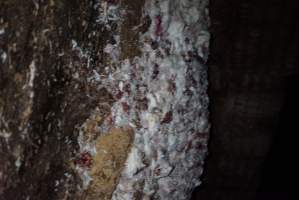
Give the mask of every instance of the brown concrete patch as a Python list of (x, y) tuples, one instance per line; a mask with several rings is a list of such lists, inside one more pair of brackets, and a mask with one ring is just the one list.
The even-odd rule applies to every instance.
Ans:
[(90, 175), (93, 179), (92, 183), (87, 192), (86, 199), (93, 200), (93, 199), (110, 200), (114, 190), (118, 182), (122, 170), (124, 166), (133, 140), (133, 132), (131, 129), (121, 128), (114, 128), (108, 133), (99, 137), (96, 141), (96, 145), (97, 153), (93, 161), (93, 165), (90, 171)]

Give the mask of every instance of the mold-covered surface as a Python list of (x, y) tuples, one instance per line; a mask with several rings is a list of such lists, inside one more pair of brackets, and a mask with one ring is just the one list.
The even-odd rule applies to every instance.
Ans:
[(200, 184), (200, 179), (207, 150), (207, 141), (209, 136), (207, 82), (207, 62), (209, 41), (208, 0), (145, 0), (141, 1), (117, 0), (110, 1), (106, 0), (54, 0), (44, 1), (2, 0), (0, 4), (0, 131), (0, 199), (137, 199), (178, 199), (189, 199), (193, 189)]

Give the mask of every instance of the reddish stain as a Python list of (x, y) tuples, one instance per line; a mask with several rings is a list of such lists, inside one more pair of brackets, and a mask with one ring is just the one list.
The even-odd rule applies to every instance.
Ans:
[(161, 174), (161, 169), (159, 164), (154, 171), (154, 173), (156, 176), (160, 176)]
[(155, 175), (158, 176), (160, 176), (161, 173), (161, 169), (156, 169), (155, 171)]
[(107, 123), (108, 125), (112, 125), (114, 122), (114, 120), (111, 114), (107, 117)]
[(80, 166), (81, 167), (85, 167), (90, 168), (92, 164), (92, 157), (90, 153), (86, 151), (86, 152), (81, 153), (77, 159), (75, 160), (75, 164)]
[(161, 36), (162, 32), (162, 19), (160, 15), (158, 15), (155, 17), (155, 21), (156, 27), (155, 32), (156, 36)]
[(118, 91), (116, 95), (115, 96), (116, 99), (121, 99), (123, 95), (123, 92), (122, 91)]
[(163, 121), (162, 119), (161, 124), (168, 123), (170, 123), (171, 122), (173, 118), (173, 114), (172, 111), (167, 112), (164, 116)]
[(128, 104), (125, 102), (120, 103), (122, 104), (123, 110), (127, 113), (129, 113), (129, 108), (130, 108)]

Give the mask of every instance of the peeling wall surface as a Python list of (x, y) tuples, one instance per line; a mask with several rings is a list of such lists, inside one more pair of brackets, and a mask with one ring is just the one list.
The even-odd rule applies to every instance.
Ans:
[(209, 33), (208, 0), (45, 0), (0, 0), (0, 199), (62, 199), (143, 200), (159, 199), (164, 200), (183, 200), (190, 199), (193, 189), (200, 185), (209, 134), (209, 120), (207, 88), (208, 87), (206, 62), (208, 57)]

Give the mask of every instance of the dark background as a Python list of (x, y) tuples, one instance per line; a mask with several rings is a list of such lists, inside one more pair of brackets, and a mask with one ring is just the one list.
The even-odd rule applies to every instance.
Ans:
[(296, 136), (299, 132), (298, 127), (299, 100), (298, 96), (299, 88), (299, 11), (298, 0), (211, 0), (210, 10), (212, 22), (211, 28), (212, 38), (209, 64), (210, 70), (210, 87), (212, 132), (206, 169), (202, 178), (203, 184), (193, 192), (193, 200), (288, 200), (296, 189), (295, 168), (298, 156), (296, 152)]
[[(296, 150), (297, 145), (299, 102), (298, 96), (299, 88), (299, 11), (298, 0), (210, 0), (211, 26), (212, 37), (209, 64), (209, 88), (212, 130), (206, 167), (202, 178), (203, 184), (194, 191), (193, 200), (288, 200), (298, 185), (295, 178), (297, 157)], [(13, 132), (9, 145), (15, 147), (20, 145), (24, 148), (23, 163), (27, 164), (17, 172), (14, 167), (15, 157), (4, 139), (0, 137), (0, 170), (5, 176), (0, 176), (0, 193), (4, 192), (0, 200), (26, 199), (27, 195), (39, 199), (58, 199), (54, 191), (55, 180), (63, 176), (65, 169), (64, 160), (68, 160), (74, 147), (66, 147), (64, 140), (56, 141), (60, 130), (64, 136), (72, 136), (75, 124), (80, 124), (94, 107), (96, 96), (92, 98), (81, 98), (86, 95), (97, 94), (85, 86), (86, 82), (79, 82), (80, 92), (74, 87), (77, 82), (66, 84), (69, 77), (61, 75), (62, 66), (68, 66), (72, 61), (74, 69), (80, 69), (85, 60), (81, 60), (69, 49), (70, 39), (75, 38), (87, 48), (92, 50), (92, 57), (98, 58), (97, 53), (108, 37), (110, 32), (102, 32), (101, 27), (94, 24), (94, 17), (98, 16), (87, 3), (91, 1), (73, 0), (57, 1), (59, 6), (55, 8), (46, 7), (49, 1), (39, 1), (40, 11), (36, 17), (32, 11), (34, 1), (16, 0), (0, 0), (0, 11), (9, 23), (11, 31), (0, 43), (1, 47), (13, 46), (14, 42), (18, 44), (16, 51), (12, 53), (12, 70), (7, 70), (8, 66), (0, 68), (0, 103), (9, 104), (6, 111), (6, 118), (13, 119), (9, 125)], [(26, 109), (28, 91), (23, 90), (27, 69), (21, 66), (28, 66), (33, 58), (37, 59), (39, 75), (34, 91), (36, 95), (32, 116), (28, 121), (33, 125), (28, 138), (24, 143), (16, 127), (23, 122), (21, 115)], [(83, 108), (76, 104), (66, 108), (66, 115), (60, 111), (65, 102), (78, 102)], [(68, 186), (71, 194), (76, 194), (76, 180), (71, 181), (75, 184)], [(44, 40), (43, 30), (50, 27), (54, 27)], [(17, 83), (12, 77), (17, 73), (24, 79)], [(83, 19), (91, 22), (85, 32), (82, 23)], [(53, 49), (54, 53), (49, 54), (51, 48), (47, 40), (58, 45)], [(56, 55), (65, 49), (66, 58), (58, 58)], [(63, 128), (57, 127), (57, 119), (64, 121)], [(88, 36), (91, 31), (97, 31), (101, 36)], [(104, 61), (95, 59), (95, 66)], [(14, 31), (19, 31), (20, 37), (15, 36)], [(45, 142), (48, 135), (52, 135), (49, 141)], [(15, 92), (21, 97), (15, 100)], [(48, 132), (48, 124), (54, 127)], [(48, 164), (50, 164), (50, 170), (45, 170)], [(35, 43), (34, 36), (40, 39)], [(44, 84), (48, 79), (50, 86)], [(52, 117), (46, 118), (51, 111)], [(64, 187), (59, 194), (64, 194)], [(53, 149), (59, 150), (53, 154)], [(72, 27), (67, 26), (70, 21)], [(62, 27), (61, 31), (55, 27)], [(46, 119), (46, 123), (40, 123)]]

